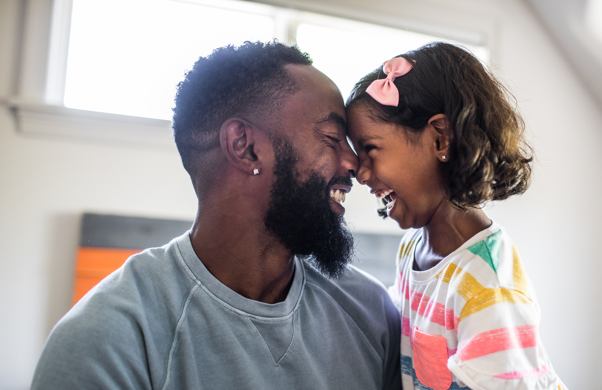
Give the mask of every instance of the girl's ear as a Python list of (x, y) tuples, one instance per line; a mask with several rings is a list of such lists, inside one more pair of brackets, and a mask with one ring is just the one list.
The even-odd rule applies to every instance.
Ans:
[(434, 131), (435, 145), (435, 153), (437, 157), (440, 161), (445, 162), (449, 161), (449, 150), (451, 139), (451, 132), (448, 119), (445, 114), (436, 114), (428, 120), (428, 124)]
[(261, 170), (261, 159), (256, 155), (255, 148), (255, 143), (258, 130), (256, 126), (245, 120), (240, 118), (230, 118), (223, 123), (220, 130), (220, 144), (224, 154), (232, 166), (241, 171), (250, 175), (257, 175)]

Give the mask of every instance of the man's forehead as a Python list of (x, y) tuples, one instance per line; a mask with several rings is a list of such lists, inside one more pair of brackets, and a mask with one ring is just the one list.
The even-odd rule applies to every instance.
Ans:
[(284, 67), (293, 77), (299, 89), (323, 89), (337, 91), (338, 93), (338, 88), (334, 82), (326, 75), (314, 67), (310, 65), (289, 64)]
[(332, 112), (338, 112), (340, 116), (345, 117), (345, 111), (342, 97), (338, 88), (327, 76), (312, 66), (304, 65), (286, 65), (287, 69), (295, 79), (297, 92), (289, 97), (289, 108), (294, 109), (304, 109), (312, 110), (314, 115), (317, 117), (328, 115)]

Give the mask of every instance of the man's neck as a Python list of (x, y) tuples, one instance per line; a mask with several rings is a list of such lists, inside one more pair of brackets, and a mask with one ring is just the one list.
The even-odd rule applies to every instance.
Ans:
[(248, 212), (243, 216), (231, 208), (224, 212), (222, 207), (207, 207), (198, 213), (190, 235), (194, 251), (212, 275), (232, 290), (247, 298), (266, 303), (277, 303), (285, 300), (292, 283), (295, 267), (294, 257), (279, 241), (266, 232), (260, 213), (250, 216)]

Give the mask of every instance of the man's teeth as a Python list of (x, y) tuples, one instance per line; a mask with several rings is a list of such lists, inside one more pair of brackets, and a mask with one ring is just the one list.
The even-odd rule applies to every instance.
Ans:
[(331, 188), (330, 193), (330, 197), (335, 201), (338, 203), (343, 203), (345, 200), (345, 192), (338, 189), (336, 190), (332, 190)]

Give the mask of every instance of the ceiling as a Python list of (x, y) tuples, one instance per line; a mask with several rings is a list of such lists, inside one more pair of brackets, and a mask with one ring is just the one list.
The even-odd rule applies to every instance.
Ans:
[(567, 56), (572, 65), (597, 101), (602, 107), (602, 38), (599, 27), (602, 23), (602, 0), (527, 0), (549, 30)]

